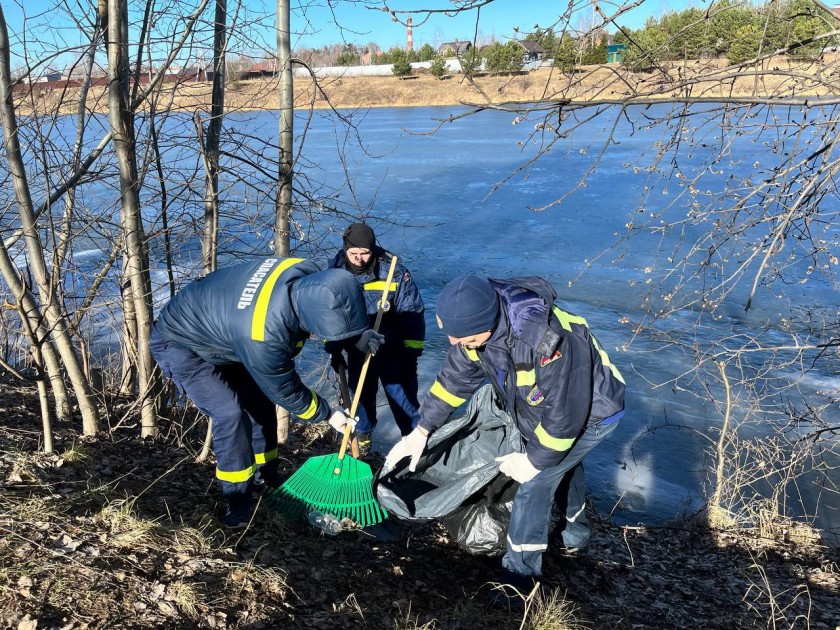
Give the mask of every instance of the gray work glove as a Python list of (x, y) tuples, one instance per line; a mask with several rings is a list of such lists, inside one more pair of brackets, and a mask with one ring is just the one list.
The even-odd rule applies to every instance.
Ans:
[(354, 346), (360, 351), (364, 353), (370, 352), (371, 355), (375, 355), (383, 344), (385, 339), (384, 335), (377, 332), (372, 329), (369, 329), (360, 335), (359, 339)]
[(421, 427), (416, 427), (412, 432), (402, 438), (391, 450), (386, 457), (383, 468), (383, 473), (387, 473), (395, 467), (397, 463), (406, 457), (410, 457), (409, 471), (414, 472), (421, 456), (425, 449), (428, 439), (428, 435)]

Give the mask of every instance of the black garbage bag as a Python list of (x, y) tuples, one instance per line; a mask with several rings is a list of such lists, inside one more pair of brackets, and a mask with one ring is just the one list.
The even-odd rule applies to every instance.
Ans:
[(472, 554), (502, 555), (506, 548), (506, 537), (513, 499), (519, 484), (501, 473), (495, 457), (522, 451), (520, 434), (511, 417), (496, 404), (492, 386), (484, 385), (472, 398), (464, 415), (453, 419), (433, 433), (414, 473), (408, 471), (408, 457), (399, 463), (393, 471), (378, 478), (376, 487), (377, 497), (382, 507), (399, 519), (417, 522), (439, 520), (461, 547)]

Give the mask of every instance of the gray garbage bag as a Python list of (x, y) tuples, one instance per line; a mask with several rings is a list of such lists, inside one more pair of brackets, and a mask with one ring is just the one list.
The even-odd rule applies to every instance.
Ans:
[(512, 503), (518, 484), (500, 472), (496, 457), (522, 450), (520, 433), (510, 416), (497, 405), (491, 385), (484, 385), (472, 398), (464, 415), (453, 419), (432, 434), (415, 473), (408, 472), (408, 458), (400, 462), (393, 471), (378, 478), (376, 487), (377, 497), (382, 507), (399, 519), (417, 522), (439, 520), (458, 544), (471, 554), (502, 555), (506, 548), (506, 533), (510, 518)]

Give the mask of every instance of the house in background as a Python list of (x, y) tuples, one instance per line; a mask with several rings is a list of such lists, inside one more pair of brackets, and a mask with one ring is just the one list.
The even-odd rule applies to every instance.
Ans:
[(452, 56), (461, 57), (472, 48), (472, 43), (469, 41), (463, 41), (455, 40), (457, 41), (442, 43), (438, 50), (439, 54), (445, 57)]
[(834, 2), (833, 6), (829, 6), (825, 3), (819, 0), (814, 0), (814, 3), (830, 14), (834, 16), (840, 21), (840, 3)]
[(62, 72), (59, 70), (48, 68), (35, 79), (34, 82), (39, 83), (46, 83), (58, 81), (62, 79)]
[(274, 77), (276, 73), (277, 62), (276, 57), (267, 57), (252, 64), (251, 67), (241, 73), (241, 78), (244, 80), (266, 78)]
[(541, 61), (546, 52), (543, 46), (534, 40), (529, 40), (516, 40), (519, 45), (524, 49), (524, 63), (526, 63)]

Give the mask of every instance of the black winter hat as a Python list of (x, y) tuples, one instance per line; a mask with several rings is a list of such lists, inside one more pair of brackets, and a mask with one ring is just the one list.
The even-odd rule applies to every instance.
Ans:
[(344, 233), (343, 238), (344, 249), (346, 250), (354, 247), (359, 248), (367, 249), (372, 251), (376, 243), (374, 232), (367, 224), (361, 223), (354, 223), (347, 228)]
[(436, 312), (438, 325), (447, 336), (460, 338), (491, 330), (495, 327), (499, 313), (499, 297), (488, 279), (469, 274), (457, 277), (447, 284), (441, 292), (437, 302)]

